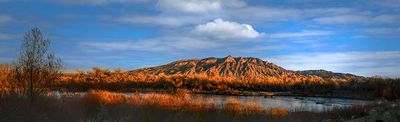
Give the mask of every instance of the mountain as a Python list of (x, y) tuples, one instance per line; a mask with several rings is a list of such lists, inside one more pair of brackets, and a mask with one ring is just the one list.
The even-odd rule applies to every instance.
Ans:
[(299, 71), (295, 71), (293, 72), (297, 73), (301, 75), (308, 76), (318, 76), (322, 78), (328, 78), (345, 79), (350, 78), (365, 79), (365, 77), (355, 75), (347, 73), (337, 73), (330, 71), (324, 70), (320, 69), (322, 70), (307, 70)]
[(203, 59), (191, 59), (175, 61), (168, 64), (159, 66), (140, 69), (134, 70), (130, 72), (139, 72), (158, 75), (159, 74), (173, 75), (176, 74), (190, 75), (195, 74), (205, 74), (209, 76), (237, 77), (243, 77), (247, 76), (259, 78), (270, 77), (293, 76), (298, 74), (288, 71), (283, 68), (276, 65), (270, 62), (264, 61), (260, 59), (256, 58), (248, 57), (236, 57), (228, 56), (224, 58), (219, 58), (211, 57)]
[(365, 77), (355, 75), (346, 73), (337, 73), (329, 71), (323, 70), (315, 70), (293, 71), (287, 70), (270, 62), (262, 60), (257, 58), (249, 57), (236, 57), (229, 56), (222, 58), (218, 58), (212, 57), (201, 59), (191, 59), (181, 60), (175, 61), (165, 65), (158, 66), (139, 69), (131, 71), (129, 72), (139, 72), (149, 74), (158, 75), (162, 74), (169, 75), (177, 75), (175, 74), (189, 75), (204, 74), (208, 76), (233, 77), (239, 77), (237, 78), (246, 77), (261, 78), (272, 77), (281, 78), (296, 77), (300, 78), (302, 77), (317, 76), (323, 78), (328, 78), (345, 79), (350, 78), (365, 79)]

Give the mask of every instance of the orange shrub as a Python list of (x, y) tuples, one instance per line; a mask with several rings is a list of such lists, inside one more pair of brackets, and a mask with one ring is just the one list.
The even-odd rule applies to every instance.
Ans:
[(240, 101), (234, 98), (229, 98), (225, 100), (225, 104), (226, 103), (223, 107), (222, 110), (226, 112), (229, 112), (238, 113), (242, 111), (242, 106), (240, 105)]
[(243, 104), (243, 112), (246, 114), (256, 114), (261, 113), (263, 112), (263, 108), (261, 104), (260, 103), (251, 102)]
[(288, 115), (288, 110), (283, 108), (271, 108), (267, 110), (266, 114), (270, 116), (284, 116)]
[(96, 90), (92, 90), (88, 92), (86, 96), (89, 100), (98, 101), (99, 101), (103, 103), (110, 104), (120, 104), (127, 103), (129, 97), (126, 95), (118, 93), (114, 93), (106, 91)]
[(243, 103), (242, 103), (238, 100), (234, 98), (229, 98), (225, 100), (226, 104), (223, 106), (222, 111), (230, 113), (239, 114), (246, 114), (244, 115), (253, 114), (259, 114), (263, 112), (264, 111), (261, 104), (253, 102)]
[[(106, 91), (91, 90), (85, 95), (85, 99), (88, 100), (88, 103), (93, 103), (92, 108), (97, 108), (93, 106), (104, 104), (127, 104), (141, 106), (145, 106), (154, 107), (172, 110), (181, 111), (213, 111), (217, 110), (216, 103), (216, 99), (207, 99), (203, 97), (199, 96), (200, 97), (195, 97), (190, 94), (186, 93), (188, 91), (181, 91), (174, 95), (170, 94), (150, 93), (145, 94), (141, 94), (137, 92), (131, 96), (119, 93), (115, 93)], [(236, 114), (258, 114), (263, 113), (264, 110), (260, 104), (251, 102), (247, 103), (242, 103), (238, 100), (234, 98), (229, 98), (224, 102), (226, 102), (221, 111)]]

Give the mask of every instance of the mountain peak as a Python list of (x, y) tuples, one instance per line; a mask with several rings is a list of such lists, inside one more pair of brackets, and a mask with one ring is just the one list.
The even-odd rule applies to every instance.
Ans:
[(235, 58), (233, 56), (229, 55), (228, 56), (224, 58), (224, 62), (234, 62), (235, 60)]

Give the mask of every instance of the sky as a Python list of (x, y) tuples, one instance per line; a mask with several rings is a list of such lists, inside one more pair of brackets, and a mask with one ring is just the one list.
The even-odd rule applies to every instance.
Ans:
[(18, 52), (24, 34), (34, 27), (40, 28), (45, 36), (51, 40), (51, 50), (62, 59), (65, 65), (65, 70), (70, 71), (78, 69), (88, 70), (94, 67), (111, 68), (121, 68), (127, 70), (160, 65), (182, 59), (232, 56), (237, 57), (256, 57), (276, 64), (290, 70), (303, 70), (320, 69), (366, 76), (400, 77), (400, 0), (0, 0), (0, 63), (9, 63), (14, 60)]

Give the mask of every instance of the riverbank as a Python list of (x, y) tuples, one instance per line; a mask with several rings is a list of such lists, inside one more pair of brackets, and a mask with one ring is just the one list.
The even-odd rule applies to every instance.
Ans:
[(233, 91), (227, 92), (222, 92), (218, 91), (214, 92), (206, 91), (193, 91), (194, 93), (201, 94), (210, 94), (225, 95), (244, 96), (263, 96), (267, 98), (268, 97), (281, 96), (286, 96), (305, 97), (313, 97), (332, 98), (350, 99), (365, 100), (369, 100), (380, 99), (375, 97), (374, 96), (372, 93), (362, 92), (341, 91), (334, 91), (328, 94), (324, 94), (307, 92), (289, 92), (291, 91), (283, 92), (275, 92), (255, 91), (237, 91), (231, 92)]
[(282, 108), (263, 109), (256, 103), (246, 103), (233, 99), (229, 99), (227, 104), (218, 109), (215, 102), (204, 99), (200, 97), (195, 97), (185, 91), (179, 91), (174, 94), (159, 94), (155, 93), (142, 96), (137, 93), (129, 96), (124, 94), (102, 91), (92, 91), (83, 96), (70, 94), (59, 96), (41, 96), (32, 104), (28, 103), (26, 98), (13, 95), (3, 96), (0, 100), (0, 117), (1, 121), (23, 121), (27, 120), (40, 121), (105, 121), (109, 120), (118, 121), (321, 121), (329, 119), (334, 120), (349, 120), (353, 118), (361, 117), (366, 115), (365, 110), (367, 106), (354, 106), (343, 108), (337, 108), (333, 110), (325, 112), (290, 112)]
[[(188, 90), (192, 93), (197, 94), (209, 94), (220, 95), (241, 96), (262, 96), (266, 97), (283, 96), (305, 97), (311, 97), (332, 98), (347, 99), (366, 100), (370, 100), (368, 101), (379, 99), (386, 99), (384, 98), (378, 97), (373, 93), (375, 92), (353, 91), (348, 91), (340, 90), (329, 92), (321, 92), (299, 91), (279, 91), (281, 92), (275, 91), (270, 92), (266, 91), (253, 91), (225, 90), (219, 90), (209, 91), (205, 90), (187, 89), (165, 89), (145, 88), (130, 88), (132, 89), (128, 89), (116, 91), (113, 92), (146, 92), (167, 93), (175, 93), (176, 91), (183, 90)], [(86, 92), (88, 91), (76, 90), (72, 90), (74, 91), (64, 89), (60, 91), (69, 92)], [(103, 89), (99, 89), (97, 90), (101, 90)]]

